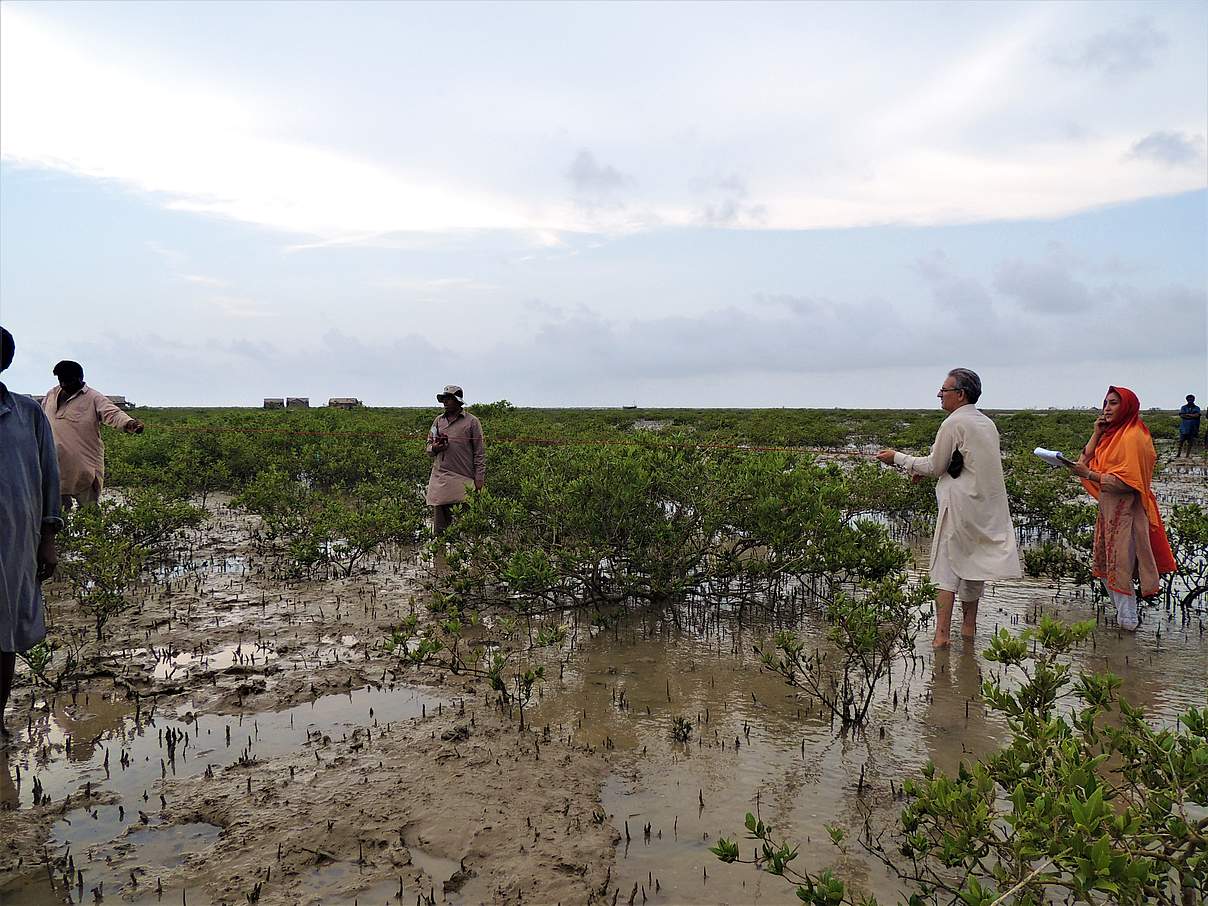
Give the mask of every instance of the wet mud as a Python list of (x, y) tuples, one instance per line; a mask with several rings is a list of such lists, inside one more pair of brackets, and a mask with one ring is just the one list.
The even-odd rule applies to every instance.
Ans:
[[(602, 629), (579, 622), (527, 714), (528, 732), (498, 710), (484, 685), (426, 671), (400, 672), (379, 646), (384, 633), (407, 613), (425, 614), (421, 580), (433, 566), (418, 549), (393, 551), (353, 578), (282, 581), (248, 539), (248, 519), (220, 505), (189, 548), (145, 585), (138, 608), (115, 623), (113, 637), (88, 680), (56, 692), (22, 682), (15, 695), (14, 744), (0, 752), (0, 905), (90, 902), (222, 904), (549, 903), (752, 903), (792, 901), (791, 887), (748, 866), (720, 864), (708, 850), (720, 836), (743, 838), (742, 815), (753, 810), (801, 847), (800, 860), (814, 869), (832, 865), (862, 889), (893, 901), (898, 882), (854, 845), (842, 852), (828, 840), (828, 823), (855, 834), (891, 823), (901, 806), (900, 786), (929, 760), (946, 772), (1003, 744), (1006, 730), (979, 702), (979, 684), (994, 668), (979, 653), (998, 626), (1021, 629), (1045, 615), (1098, 621), (1098, 630), (1076, 656), (1082, 666), (1122, 675), (1124, 696), (1165, 724), (1208, 697), (1208, 646), (1204, 612), (1146, 607), (1138, 634), (1118, 631), (1112, 615), (1090, 595), (1027, 580), (990, 586), (981, 606), (977, 639), (934, 654), (924, 627), (913, 656), (898, 663), (862, 732), (841, 735), (816, 701), (760, 668), (751, 648), (785, 621), (750, 611), (740, 623), (693, 613), (633, 614)], [(1170, 500), (1202, 499), (1202, 481), (1191, 475), (1165, 485)], [(61, 628), (87, 630), (79, 619), (51, 585), (52, 615)], [(823, 639), (823, 626), (807, 611), (792, 618), (802, 635)]]

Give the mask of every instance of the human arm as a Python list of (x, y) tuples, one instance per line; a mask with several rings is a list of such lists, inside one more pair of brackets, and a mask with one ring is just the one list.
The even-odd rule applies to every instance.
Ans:
[(35, 420), (35, 431), (40, 463), (41, 484), (40, 493), (42, 504), (40, 534), (37, 552), (37, 577), (39, 581), (44, 581), (53, 575), (57, 566), (58, 558), (55, 536), (63, 524), (61, 516), (60, 476), (56, 449), (50, 425), (44, 413), (39, 411)]
[(1197, 406), (1185, 406), (1180, 409), (1180, 418), (1183, 420), (1190, 421), (1199, 420), (1201, 417), (1201, 409)]
[(470, 434), (473, 452), (474, 476), (475, 489), (481, 491), (485, 485), (486, 462), (485, 443), (480, 423), (476, 421), (473, 426)]
[(98, 392), (94, 395), (95, 409), (98, 419), (108, 426), (131, 433), (141, 433), (143, 427), (142, 423), (127, 414), (106, 397)]
[(1089, 463), (1093, 457), (1096, 449), (1106, 427), (1107, 423), (1102, 415), (1095, 420), (1093, 431), (1091, 436), (1081, 453), (1078, 460), (1078, 464), (1085, 465)]
[(448, 436), (439, 430), (439, 416), (434, 421), (427, 436), (425, 448), (427, 453), (430, 457), (435, 457), (446, 450), (448, 446)]
[(953, 454), (957, 447), (957, 429), (949, 418), (942, 424), (937, 434), (929, 455), (917, 457), (893, 450), (884, 450), (877, 454), (877, 458), (884, 463), (896, 465), (913, 477), (937, 477), (946, 472), (952, 459)]

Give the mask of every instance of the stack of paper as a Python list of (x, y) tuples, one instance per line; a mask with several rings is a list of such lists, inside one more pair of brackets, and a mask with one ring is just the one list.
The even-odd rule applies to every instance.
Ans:
[(1034, 454), (1050, 464), (1054, 466), (1071, 466), (1075, 464), (1068, 459), (1060, 452), (1037, 447), (1034, 451)]

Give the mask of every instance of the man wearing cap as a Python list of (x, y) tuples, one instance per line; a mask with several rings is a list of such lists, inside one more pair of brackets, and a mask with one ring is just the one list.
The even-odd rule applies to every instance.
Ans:
[(463, 411), (463, 389), (455, 385), (447, 385), (436, 397), (445, 409), (434, 421), (428, 436), (426, 448), (433, 461), (425, 502), (433, 508), (433, 525), (435, 534), (440, 537), (452, 522), (455, 505), (463, 502), (470, 485), (480, 491), (485, 485), (485, 449), (480, 422), (476, 417)]
[(81, 507), (95, 504), (99, 498), (104, 480), (104, 447), (99, 427), (102, 422), (114, 428), (130, 433), (142, 433), (144, 426), (140, 421), (128, 415), (101, 393), (85, 384), (83, 367), (75, 361), (63, 360), (52, 369), (59, 383), (45, 395), (42, 406), (53, 430), (61, 476), (62, 510), (70, 510), (74, 499)]

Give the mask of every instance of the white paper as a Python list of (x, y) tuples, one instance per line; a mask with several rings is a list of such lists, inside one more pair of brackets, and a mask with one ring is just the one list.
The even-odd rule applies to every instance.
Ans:
[(1038, 447), (1034, 451), (1035, 455), (1054, 466), (1065, 466), (1074, 464), (1059, 452)]

